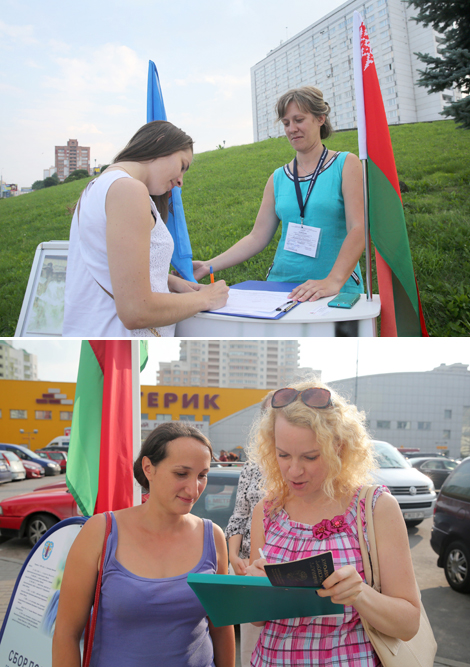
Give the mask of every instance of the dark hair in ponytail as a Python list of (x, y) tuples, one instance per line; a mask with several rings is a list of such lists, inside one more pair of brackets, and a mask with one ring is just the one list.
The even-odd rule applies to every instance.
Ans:
[(212, 459), (213, 455), (213, 451), (210, 443), (206, 436), (195, 427), (189, 424), (180, 422), (165, 422), (158, 426), (146, 439), (141, 448), (140, 454), (134, 464), (134, 476), (137, 482), (148, 491), (149, 487), (148, 481), (142, 468), (142, 460), (144, 456), (148, 457), (153, 465), (156, 466), (167, 457), (167, 444), (176, 439), (182, 437), (188, 437), (197, 440), (208, 448)]

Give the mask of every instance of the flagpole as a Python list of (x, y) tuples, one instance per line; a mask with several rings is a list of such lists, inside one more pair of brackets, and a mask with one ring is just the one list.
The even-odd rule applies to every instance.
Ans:
[(363, 186), (364, 208), (365, 247), (366, 261), (366, 284), (367, 300), (371, 301), (373, 297), (372, 294), (372, 281), (371, 258), (371, 243), (369, 223), (369, 209), (368, 204), (369, 200), (368, 193), (367, 159), (362, 159), (363, 175)]
[[(132, 422), (133, 444), (133, 461), (137, 460), (141, 447), (141, 400), (140, 377), (140, 339), (131, 340), (132, 385)], [(142, 493), (140, 484), (134, 479), (133, 484), (133, 506), (140, 505), (142, 501), (141, 499)]]
[(366, 284), (367, 300), (371, 302), (372, 298), (371, 253), (371, 245), (368, 204), (369, 200), (368, 191), (367, 155), (367, 143), (364, 101), (363, 82), (363, 73), (360, 40), (360, 26), (362, 22), (362, 18), (359, 12), (355, 11), (353, 15), (353, 62), (356, 106), (358, 136), (359, 158), (362, 162), (363, 174), (364, 221), (365, 239), (366, 267)]

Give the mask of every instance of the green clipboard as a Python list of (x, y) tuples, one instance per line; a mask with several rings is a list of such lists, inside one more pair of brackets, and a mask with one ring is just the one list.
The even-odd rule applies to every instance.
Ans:
[(343, 615), (345, 606), (332, 603), (330, 598), (322, 598), (316, 595), (315, 588), (283, 587), (273, 586), (267, 578), (229, 575), (189, 573), (186, 581), (196, 594), (215, 627), (251, 622), (313, 616)]

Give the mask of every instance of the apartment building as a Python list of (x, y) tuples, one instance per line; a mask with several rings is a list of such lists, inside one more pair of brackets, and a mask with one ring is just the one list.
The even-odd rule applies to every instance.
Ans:
[(425, 67), (413, 53), (420, 52), (435, 55), (443, 38), (429, 26), (425, 27), (411, 19), (418, 11), (401, 0), (350, 0), (304, 30), (272, 50), (264, 59), (251, 68), (252, 102), (254, 141), (261, 141), (271, 137), (285, 136), (281, 124), (275, 122), (275, 104), (278, 98), (289, 89), (306, 85), (313, 85), (321, 89), (331, 108), (331, 121), (335, 129), (356, 128), (356, 117), (353, 60), (353, 12), (360, 11), (369, 35), (384, 102), (388, 123), (392, 124), (444, 120), (440, 113), (449, 102), (462, 97), (459, 90), (428, 94), (426, 88), (416, 85), (419, 78), (418, 70)]
[(298, 340), (266, 340), (184, 340), (180, 342), (180, 357), (179, 361), (161, 362), (156, 383), (163, 385), (184, 386), (227, 387), (269, 389), (281, 387), (306, 374), (313, 373), (312, 369), (303, 369), (298, 366), (299, 350)]
[(25, 380), (37, 380), (37, 356), (29, 353), (23, 349), (17, 349), (7, 342), (0, 339), (0, 379)]
[(55, 146), (55, 170), (61, 182), (74, 171), (80, 169), (84, 169), (90, 173), (90, 147), (83, 147), (78, 145), (78, 140), (73, 139), (69, 139), (66, 146)]

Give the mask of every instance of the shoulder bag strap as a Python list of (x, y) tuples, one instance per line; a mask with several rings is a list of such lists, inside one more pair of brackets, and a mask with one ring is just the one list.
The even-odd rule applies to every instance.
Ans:
[[(372, 508), (372, 502), (374, 493), (378, 485), (369, 486), (364, 485), (361, 490), (358, 500), (357, 513), (357, 530), (366, 581), (372, 587), (380, 592), (380, 578), (374, 527)], [(365, 498), (365, 520), (367, 527), (367, 531), (370, 551), (368, 550), (364, 535), (361, 514), (361, 510), (360, 501)]]
[(85, 636), (83, 660), (83, 667), (88, 667), (90, 663), (97, 618), (103, 571), (107, 543), (112, 524), (111, 515), (109, 512), (105, 512), (106, 522), (106, 527), (100, 564), (100, 568), (96, 585), (92, 616), (87, 625)]

